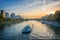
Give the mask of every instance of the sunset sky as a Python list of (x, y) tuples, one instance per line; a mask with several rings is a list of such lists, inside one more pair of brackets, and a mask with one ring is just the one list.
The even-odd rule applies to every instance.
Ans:
[(0, 0), (0, 11), (1, 9), (5, 10), (11, 14), (11, 13), (15, 13), (17, 15), (22, 15), (23, 17), (30, 18), (39, 18), (45, 15), (50, 14), (55, 12), (55, 10), (59, 10), (60, 8), (60, 0)]

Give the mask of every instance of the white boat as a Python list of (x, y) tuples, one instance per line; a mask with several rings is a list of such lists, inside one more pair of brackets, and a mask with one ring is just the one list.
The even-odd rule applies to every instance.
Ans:
[(31, 25), (29, 25), (25, 26), (25, 27), (22, 31), (23, 34), (27, 34), (31, 33), (32, 29), (30, 26)]

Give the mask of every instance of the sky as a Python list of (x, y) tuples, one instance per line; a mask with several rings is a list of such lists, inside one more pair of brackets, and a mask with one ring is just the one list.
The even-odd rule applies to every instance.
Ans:
[(1, 9), (6, 10), (4, 11), (11, 13), (9, 14), (14, 13), (17, 15), (22, 15), (23, 17), (30, 18), (39, 18), (48, 14), (52, 14), (51, 13), (53, 14), (55, 11), (60, 9), (60, 0), (0, 0), (0, 11)]

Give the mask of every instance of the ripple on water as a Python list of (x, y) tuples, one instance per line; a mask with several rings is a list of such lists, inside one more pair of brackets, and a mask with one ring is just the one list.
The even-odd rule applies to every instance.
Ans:
[[(48, 28), (50, 27), (45, 24), (40, 23), (42, 22), (34, 21), (27, 21), (25, 22), (13, 25), (7, 26), (5, 27), (2, 33), (2, 36), (0, 36), (2, 39), (5, 38), (10, 39), (14, 39), (15, 40), (20, 39), (24, 40), (24, 39), (28, 40), (29, 39), (55, 39), (55, 35), (54, 31), (50, 28)], [(30, 24), (31, 27), (33, 23), (33, 26), (34, 24), (32, 32), (29, 34), (22, 34), (21, 32), (23, 28), (27, 25)], [(3, 37), (4, 38), (2, 38), (2, 37)]]

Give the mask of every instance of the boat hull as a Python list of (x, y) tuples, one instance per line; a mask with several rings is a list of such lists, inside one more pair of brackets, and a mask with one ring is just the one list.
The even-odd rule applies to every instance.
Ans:
[(32, 29), (31, 30), (30, 26), (26, 26), (22, 31), (23, 34), (27, 34), (31, 33)]
[(24, 34), (30, 34), (32, 32), (30, 31), (28, 32), (21, 32)]

